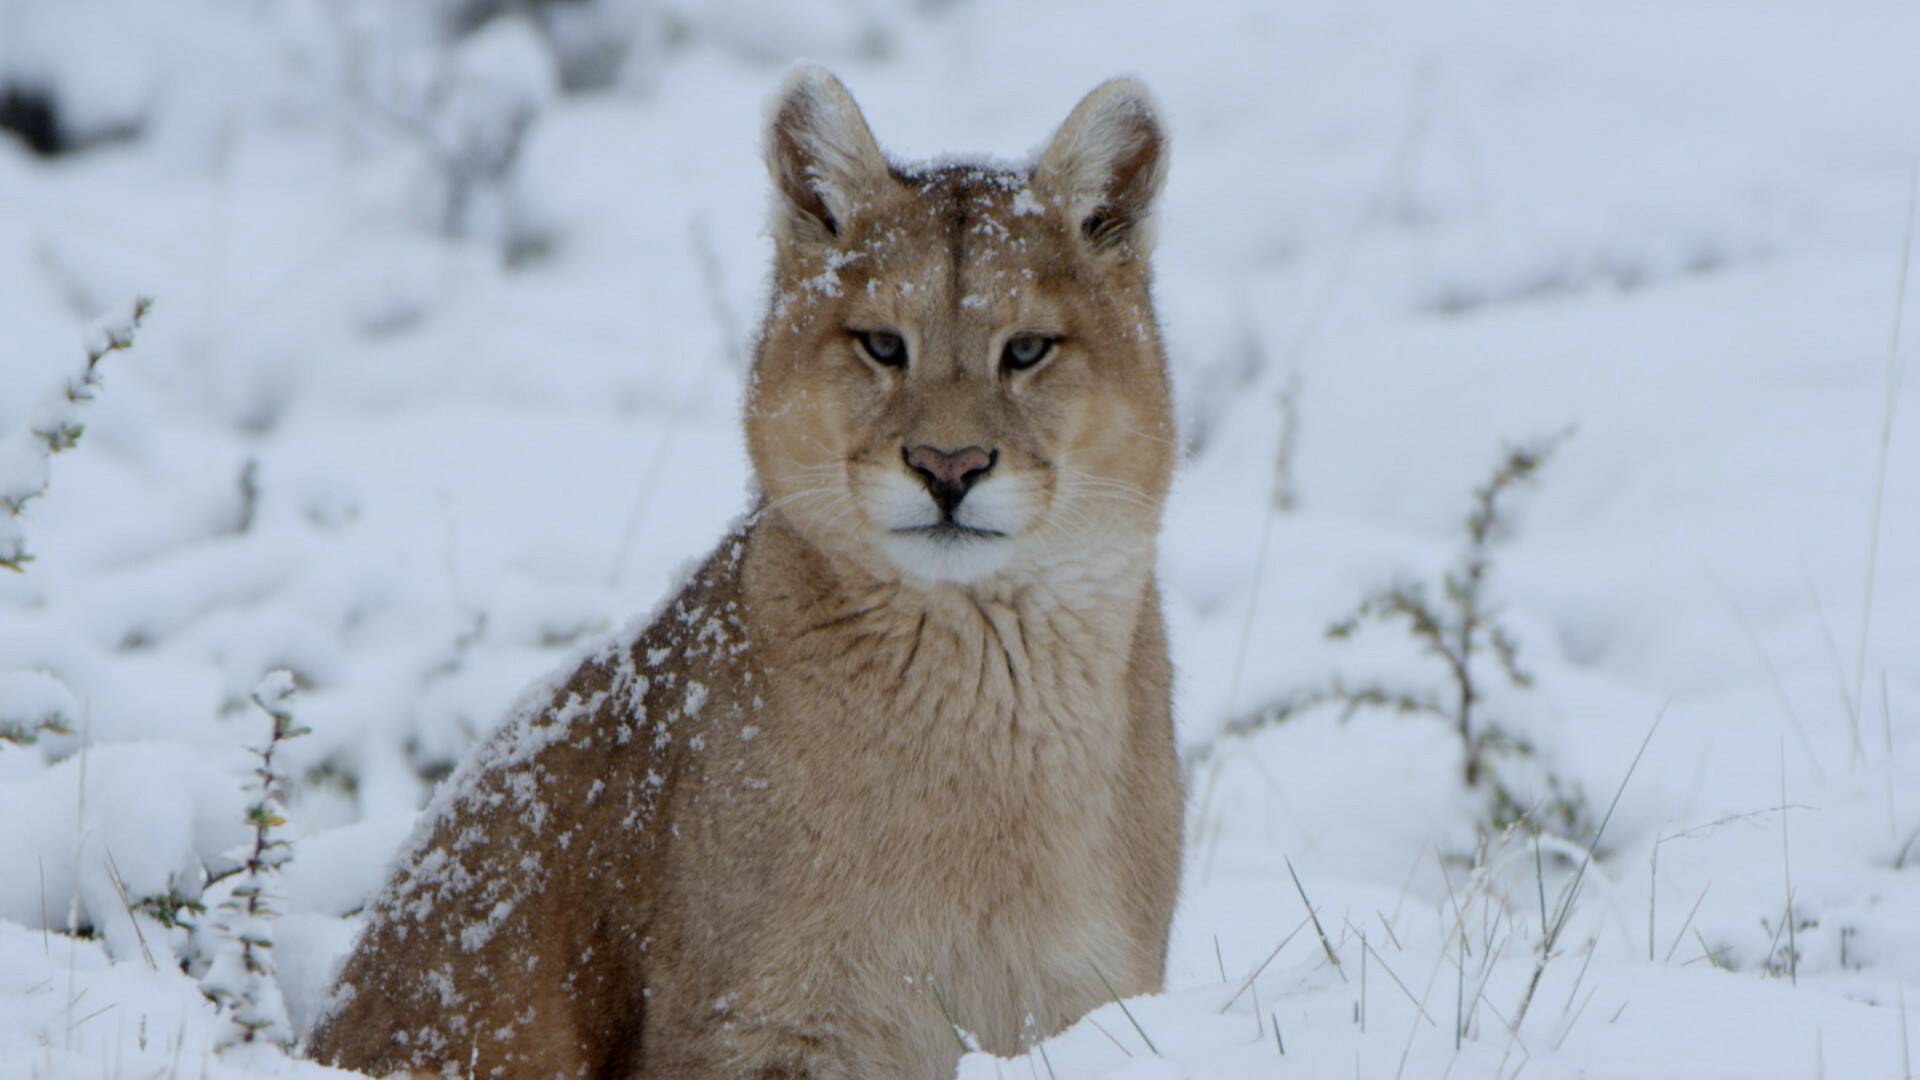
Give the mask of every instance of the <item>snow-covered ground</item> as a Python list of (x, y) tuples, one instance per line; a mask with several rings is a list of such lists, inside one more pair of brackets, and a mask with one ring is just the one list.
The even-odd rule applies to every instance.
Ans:
[[(530, 681), (654, 601), (748, 499), (736, 408), (765, 273), (759, 103), (796, 53), (838, 68), (890, 150), (904, 157), (1033, 148), (1099, 78), (1136, 72), (1160, 93), (1175, 138), (1157, 281), (1190, 451), (1169, 512), (1162, 561), (1191, 776), (1190, 857), (1165, 996), (1110, 1005), (1018, 1061), (968, 1057), (964, 1077), (1912, 1077), (1920, 994), (1920, 388), (1890, 361), (1912, 168), (1920, 156), (1920, 6), (1889, 0), (1222, 4), (1137, 9), (1086, 2), (561, 3), (543, 35), (512, 21), (485, 24), (450, 49), (428, 13), (487, 4), (0, 1), (0, 85), (48, 87), (83, 152), (43, 159), (0, 133), (0, 440), (76, 370), (88, 321), (139, 293), (156, 299), (132, 350), (107, 354), (79, 447), (53, 457), (48, 492), (26, 508), (26, 573), (0, 573), (0, 727), (66, 713), (73, 732), (0, 748), (0, 1077), (319, 1074), (259, 1048), (212, 1053), (222, 1025), (195, 980), (219, 946), (156, 918), (250, 848), (248, 772), (272, 722), (248, 697), (266, 672), (291, 670), (303, 735), (278, 750), (291, 777), (275, 958), (292, 1021), (307, 1019), (362, 903), (431, 787)], [(1486, 796), (1463, 786), (1461, 741), (1438, 718), (1324, 705), (1228, 739), (1221, 728), (1333, 682), (1446, 692), (1445, 671), (1395, 625), (1330, 642), (1324, 630), (1384, 583), (1436, 579), (1461, 548), (1470, 498), (1509, 443), (1575, 428), (1515, 507), (1489, 586), (1533, 683), (1517, 688), (1482, 655), (1480, 717), (1533, 744), (1532, 758), (1496, 758), (1523, 806), (1577, 792), (1590, 826), (1619, 798), (1589, 866), (1590, 829), (1489, 831)]]

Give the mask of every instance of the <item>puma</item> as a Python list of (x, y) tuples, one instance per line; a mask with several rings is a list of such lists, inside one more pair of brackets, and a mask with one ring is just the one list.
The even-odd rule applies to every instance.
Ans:
[(1168, 379), (1149, 288), (1153, 209), (1167, 170), (1167, 139), (1152, 98), (1135, 81), (1108, 81), (1082, 100), (1038, 157), (1024, 166), (889, 163), (842, 83), (811, 67), (792, 74), (770, 105), (764, 147), (775, 190), (773, 296), (757, 347), (743, 421), (761, 496), (646, 629), (611, 642), (526, 700), (439, 791), (380, 894), (308, 1046), (313, 1058), (366, 1072), (488, 1077), (950, 1077), (965, 1035), (996, 1054), (1014, 1054), (1112, 998), (1159, 990), (1181, 866), (1183, 797), (1170, 720), (1170, 671), (1154, 571), (1157, 533), (1176, 452)]

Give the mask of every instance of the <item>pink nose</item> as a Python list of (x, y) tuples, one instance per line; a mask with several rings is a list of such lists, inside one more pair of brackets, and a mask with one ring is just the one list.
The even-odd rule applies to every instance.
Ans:
[(920, 475), (934, 500), (946, 515), (951, 515), (972, 485), (991, 470), (998, 455), (976, 445), (952, 451), (940, 450), (927, 444), (903, 450), (904, 460), (909, 468)]

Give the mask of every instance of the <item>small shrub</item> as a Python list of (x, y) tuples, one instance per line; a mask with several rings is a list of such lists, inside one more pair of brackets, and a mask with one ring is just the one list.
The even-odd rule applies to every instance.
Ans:
[(285, 825), (282, 803), (287, 781), (274, 760), (280, 743), (308, 732), (295, 723), (290, 706), (295, 684), (289, 672), (277, 670), (266, 677), (254, 692), (253, 701), (273, 720), (266, 742), (251, 750), (260, 759), (247, 788), (250, 799), (245, 816), (254, 833), (252, 846), (224, 897), (218, 901), (209, 922), (219, 945), (201, 982), (202, 992), (219, 1007), (224, 1025), (216, 1043), (221, 1048), (264, 1042), (287, 1049), (295, 1038), (276, 979), (273, 957), (273, 920), (278, 914), (273, 884), (279, 867), (291, 857), (291, 845), (278, 831)]
[(1509, 499), (1516, 490), (1531, 482), (1570, 431), (1507, 448), (1488, 480), (1474, 490), (1465, 525), (1465, 545), (1436, 585), (1416, 580), (1401, 580), (1366, 595), (1351, 614), (1328, 627), (1328, 638), (1344, 642), (1369, 625), (1400, 625), (1438, 665), (1438, 686), (1414, 687), (1376, 683), (1353, 685), (1337, 678), (1327, 686), (1298, 693), (1256, 715), (1229, 722), (1226, 734), (1243, 734), (1278, 723), (1307, 708), (1337, 702), (1345, 720), (1362, 709), (1381, 709), (1405, 715), (1428, 715), (1450, 724), (1463, 749), (1462, 781), (1468, 788), (1487, 791), (1491, 802), (1489, 823), (1496, 832), (1525, 819), (1572, 837), (1592, 832), (1583, 793), (1549, 772), (1544, 777), (1545, 796), (1530, 805), (1518, 799), (1501, 765), (1534, 757), (1534, 746), (1485, 715), (1481, 705), (1485, 687), (1477, 670), (1490, 655), (1500, 675), (1515, 687), (1531, 687), (1533, 678), (1521, 665), (1515, 640), (1501, 624), (1489, 588), (1496, 550), (1514, 531)]

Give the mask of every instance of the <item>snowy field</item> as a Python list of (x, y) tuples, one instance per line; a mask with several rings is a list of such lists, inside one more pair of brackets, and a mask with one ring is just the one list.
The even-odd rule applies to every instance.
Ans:
[[(1898, 376), (1920, 345), (1920, 280), (1907, 291), (1907, 346), (1892, 350), (1920, 125), (1920, 8), (1904, 0), (1214, 4), (1197, 9), (995, 0), (480, 3), (0, 0), (0, 92), (16, 120), (53, 101), (57, 157), (0, 134), (0, 494), (37, 487), (34, 429), (56, 415), (86, 426), (78, 446), (52, 457), (47, 491), (0, 525), (34, 559), (1, 578), (0, 789), (0, 1078), (322, 1075), (264, 1045), (214, 1050), (233, 1029), (202, 989), (271, 996), (235, 972), (234, 929), (266, 928), (290, 1025), (307, 1022), (366, 899), (430, 790), (528, 682), (653, 604), (749, 500), (737, 415), (745, 356), (764, 300), (766, 182), (756, 153), (761, 101), (798, 54), (838, 69), (892, 154), (1026, 153), (1098, 79), (1133, 72), (1158, 91), (1174, 138), (1157, 277), (1187, 447), (1161, 551), (1190, 781), (1189, 858), (1165, 995), (1108, 1005), (1018, 1060), (968, 1056), (962, 1077), (1911, 1078), (1920, 1011), (1920, 380)], [(1482, 596), (1528, 679), (1511, 679), (1489, 633), (1465, 660), (1482, 769), (1470, 788), (1453, 706), (1457, 676), (1393, 617), (1326, 634), (1381, 588), (1418, 581), (1443, 620), (1474, 497), (1509, 447), (1570, 430), (1528, 483), (1507, 489)], [(275, 918), (243, 913), (251, 771), (273, 721), (249, 696), (276, 669), (292, 672), (298, 736), (274, 750), (287, 782)], [(155, 299), (129, 349), (105, 351), (94, 401), (65, 402), (91, 324), (142, 294)], [(542, 24), (485, 16), (492, 6), (542, 11)]]

